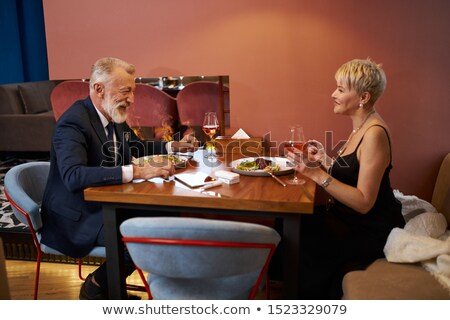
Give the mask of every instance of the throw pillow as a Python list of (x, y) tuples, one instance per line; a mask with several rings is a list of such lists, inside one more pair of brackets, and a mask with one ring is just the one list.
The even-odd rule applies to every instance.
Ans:
[(39, 113), (46, 112), (52, 109), (50, 101), (50, 95), (54, 85), (52, 82), (46, 81), (39, 81), (37, 82), (31, 82), (24, 84), (18, 85), (20, 95), (24, 106), (25, 113), (30, 114), (35, 114)]
[(434, 212), (425, 212), (408, 221), (405, 226), (404, 230), (416, 235), (427, 236), (437, 239), (445, 233), (447, 228), (447, 222), (445, 217), (443, 214)]
[(404, 218), (406, 222), (420, 214), (426, 212), (437, 212), (436, 208), (430, 203), (413, 195), (405, 195), (398, 190), (394, 190), (394, 195), (398, 201), (400, 201), (402, 205), (402, 213)]

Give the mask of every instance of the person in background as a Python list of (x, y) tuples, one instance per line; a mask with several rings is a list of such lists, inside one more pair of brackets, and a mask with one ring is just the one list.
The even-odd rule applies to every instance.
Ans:
[[(94, 246), (105, 246), (101, 204), (84, 201), (83, 190), (88, 187), (126, 183), (136, 179), (148, 179), (156, 177), (167, 178), (174, 173), (174, 165), (169, 161), (162, 164), (143, 163), (135, 164), (132, 159), (158, 153), (164, 154), (170, 151), (191, 151), (195, 149), (196, 139), (191, 136), (186, 136), (180, 141), (141, 141), (126, 123), (128, 109), (134, 101), (135, 79), (135, 66), (116, 58), (107, 57), (97, 60), (91, 70), (89, 96), (84, 100), (76, 101), (58, 120), (53, 134), (50, 161), (51, 165), (42, 205), (43, 225), (41, 242), (73, 258), (80, 258), (86, 256)], [(80, 290), (80, 299), (108, 299), (106, 261), (87, 277)], [(135, 269), (134, 264), (126, 251), (125, 253), (126, 272), (129, 276)]]
[(334, 101), (334, 113), (349, 117), (352, 124), (352, 131), (335, 158), (331, 158), (325, 153), (322, 145), (315, 140), (305, 144), (302, 162), (289, 156), (294, 161), (298, 161), (297, 171), (311, 179), (324, 189), (328, 195), (329, 199), (326, 205), (316, 205), (314, 215), (302, 217), (300, 264), (299, 276), (300, 282), (300, 299), (342, 299), (342, 281), (344, 274), (352, 270), (363, 269), (378, 258), (384, 257), (383, 249), (390, 231), (396, 227), (403, 227), (405, 223), (401, 211), (401, 204), (394, 196), (390, 183), (389, 175), (392, 168), (392, 139), (387, 125), (375, 108), (375, 104), (384, 91), (386, 84), (386, 76), (380, 65), (368, 59), (360, 61), (356, 59), (343, 64), (337, 71), (335, 75), (337, 86), (331, 97)]

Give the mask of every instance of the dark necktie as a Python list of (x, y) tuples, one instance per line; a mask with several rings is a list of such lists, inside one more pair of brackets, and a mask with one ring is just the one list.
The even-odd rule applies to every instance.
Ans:
[(107, 140), (109, 141), (113, 141), (114, 129), (114, 124), (113, 122), (109, 122), (107, 126), (106, 125), (107, 133)]
[(107, 133), (107, 139), (110, 144), (111, 145), (112, 145), (114, 149), (112, 150), (111, 150), (114, 157), (115, 163), (116, 161), (116, 147), (114, 141), (114, 122), (109, 122), (107, 126), (106, 125)]

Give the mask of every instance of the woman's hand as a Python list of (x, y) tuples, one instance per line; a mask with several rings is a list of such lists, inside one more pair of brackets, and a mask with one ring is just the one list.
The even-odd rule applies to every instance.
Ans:
[(307, 155), (303, 154), (300, 158), (300, 160), (297, 156), (297, 161), (293, 163), (297, 164), (296, 165), (295, 170), (305, 176), (309, 178), (318, 183), (326, 173), (321, 167), (320, 162), (316, 161), (317, 160), (311, 161), (309, 160)]
[(326, 174), (322, 165), (323, 162), (326, 157), (323, 146), (319, 141), (311, 140), (303, 145), (302, 153), (298, 154), (291, 152), (287, 152), (287, 157), (291, 162), (295, 164), (295, 170), (305, 176), (317, 182), (325, 176)]
[(319, 141), (314, 140), (310, 140), (306, 142), (304, 146), (304, 150), (306, 151), (308, 159), (311, 162), (316, 162), (321, 163), (325, 162), (326, 156), (325, 150), (323, 146)]

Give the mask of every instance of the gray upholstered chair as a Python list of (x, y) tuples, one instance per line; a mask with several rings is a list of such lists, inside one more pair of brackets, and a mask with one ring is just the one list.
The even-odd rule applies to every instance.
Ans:
[[(12, 207), (13, 212), (17, 219), (29, 227), (35, 245), (37, 250), (37, 261), (34, 292), (34, 299), (37, 299), (39, 282), (40, 268), (40, 264), (43, 253), (55, 255), (64, 255), (64, 254), (41, 243), (40, 229), (42, 228), (43, 224), (40, 212), (40, 207), (49, 172), (50, 166), (50, 162), (30, 162), (15, 166), (8, 171), (5, 177), (5, 194)], [(106, 252), (105, 247), (96, 247), (87, 255), (102, 258), (106, 257)], [(81, 272), (82, 259), (78, 259), (79, 271), (79, 276), (81, 280), (85, 280)]]
[[(148, 286), (149, 298), (160, 299), (187, 299), (191, 300), (200, 299), (252, 299), (259, 290), (261, 282), (265, 275), (272, 256), (280, 240), (280, 236), (273, 228), (251, 223), (195, 218), (167, 217), (155, 217), (153, 218), (134, 218), (124, 221), (120, 227), (121, 234), (143, 280)], [(146, 281), (142, 271), (148, 271), (148, 280)]]

